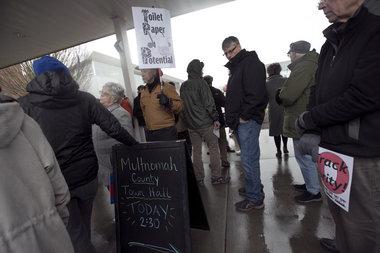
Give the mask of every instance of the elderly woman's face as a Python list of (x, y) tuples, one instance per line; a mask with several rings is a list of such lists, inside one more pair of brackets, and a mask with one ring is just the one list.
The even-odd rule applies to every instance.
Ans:
[(111, 95), (111, 94), (107, 88), (103, 88), (100, 95), (100, 102), (103, 106), (107, 108), (113, 104), (114, 104), (113, 99)]

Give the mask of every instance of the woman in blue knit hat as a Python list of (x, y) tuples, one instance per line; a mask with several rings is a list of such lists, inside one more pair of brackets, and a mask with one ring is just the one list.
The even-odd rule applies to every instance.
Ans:
[(91, 218), (93, 201), (97, 190), (98, 163), (92, 141), (92, 124), (96, 124), (109, 135), (125, 145), (133, 145), (138, 142), (123, 128), (115, 117), (91, 94), (79, 90), (79, 86), (72, 77), (67, 67), (57, 59), (49, 56), (44, 56), (33, 62), (33, 69), (36, 76), (26, 87), (29, 94), (19, 99), (20, 104), (26, 113), (38, 122), (54, 151), (63, 174), (66, 180), (70, 190), (71, 199), (68, 205), (70, 215), (68, 229), (74, 248), (76, 252), (96, 252), (91, 242)]

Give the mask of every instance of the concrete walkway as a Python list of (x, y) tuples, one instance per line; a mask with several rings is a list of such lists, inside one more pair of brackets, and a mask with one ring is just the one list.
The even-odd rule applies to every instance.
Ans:
[[(303, 179), (292, 152), (293, 147), (290, 139), (288, 145), (290, 152), (289, 158), (276, 159), (275, 154), (275, 148), (273, 140), (268, 135), (268, 130), (263, 130), (260, 137), (261, 153), (261, 172), (265, 195), (265, 208), (261, 210), (255, 210), (248, 213), (242, 213), (235, 210), (234, 203), (243, 199), (238, 193), (238, 188), (243, 187), (243, 178), (240, 172), (240, 157), (233, 153), (229, 154), (232, 167), (225, 173), (230, 173), (231, 181), (229, 185), (222, 185), (212, 186), (209, 181), (210, 176), (208, 167), (209, 159), (204, 150), (204, 159), (206, 174), (205, 186), (200, 188), (210, 225), (212, 231), (191, 230), (193, 253), (259, 253), (263, 252), (284, 253), (301, 253), (305, 252), (309, 253), (326, 252), (321, 249), (318, 240), (319, 236), (332, 238), (334, 234), (334, 224), (324, 199), (323, 203), (312, 203), (303, 205), (294, 203), (296, 193), (292, 188), (291, 183), (303, 183)], [(101, 200), (95, 202), (94, 209), (93, 241), (99, 253), (115, 252), (115, 243), (114, 226), (110, 215), (112, 209), (101, 204)], [(107, 193), (100, 189), (100, 197)]]

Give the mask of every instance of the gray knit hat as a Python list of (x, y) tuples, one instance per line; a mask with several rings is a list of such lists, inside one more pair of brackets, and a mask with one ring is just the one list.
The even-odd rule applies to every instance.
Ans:
[(301, 54), (305, 54), (309, 52), (310, 50), (311, 45), (310, 43), (306, 41), (300, 40), (301, 41), (297, 41), (290, 44), (290, 48), (288, 52), (288, 55), (291, 52), (299, 53)]

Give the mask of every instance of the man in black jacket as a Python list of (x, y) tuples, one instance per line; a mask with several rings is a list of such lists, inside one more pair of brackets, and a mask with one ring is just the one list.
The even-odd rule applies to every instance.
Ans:
[(90, 94), (78, 90), (79, 86), (72, 78), (66, 66), (55, 58), (49, 56), (45, 56), (33, 62), (33, 67), (36, 77), (26, 86), (29, 94), (19, 99), (20, 104), (28, 115), (38, 122), (54, 151), (63, 174), (69, 187), (71, 198), (68, 208), (70, 214), (68, 230), (76, 252), (96, 252), (91, 242), (91, 222), (92, 204), (96, 194), (97, 184), (98, 163), (92, 140), (92, 124), (98, 124), (103, 131), (125, 145), (133, 145), (138, 143), (120, 124), (115, 117)]
[[(303, 146), (304, 153), (313, 154), (318, 163), (318, 144), (322, 147), (354, 158), (352, 181), (349, 204), (349, 211), (347, 212), (329, 200), (330, 209), (336, 224), (336, 248), (341, 252), (380, 252), (379, 240), (380, 236), (380, 176), (380, 70), (380, 17), (370, 14), (363, 4), (364, 0), (324, 0), (318, 5), (332, 24), (323, 32), (327, 39), (321, 50), (316, 78), (316, 84), (311, 91), (309, 111), (303, 113), (296, 122), (300, 132), (306, 131), (300, 141)], [(329, 245), (324, 238), (321, 243), (330, 247), (332, 240)], [(330, 180), (338, 180), (331, 177)]]
[(239, 193), (246, 198), (235, 204), (238, 211), (248, 211), (254, 209), (259, 209), (264, 207), (263, 198), (264, 200), (263, 188), (260, 177), (260, 157), (259, 136), (268, 100), (266, 88), (266, 73), (264, 64), (259, 59), (255, 51), (249, 52), (241, 48), (239, 41), (236, 37), (231, 36), (225, 39), (222, 44), (222, 48), (226, 57), (230, 61), (225, 65), (230, 71), (230, 75), (227, 86), (226, 101), (226, 124), (237, 134), (241, 150), (241, 156), (244, 172), (245, 170), (245, 188), (239, 189)]

